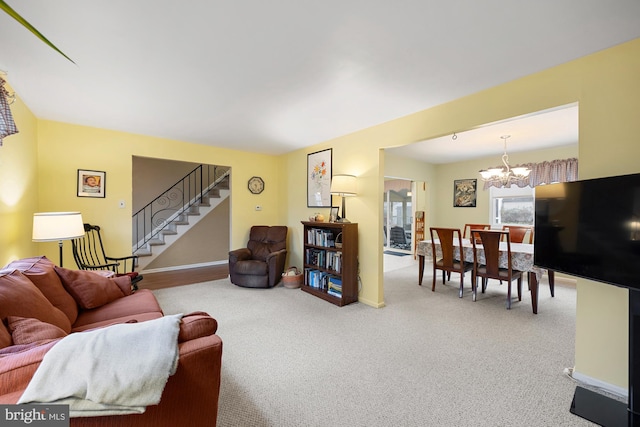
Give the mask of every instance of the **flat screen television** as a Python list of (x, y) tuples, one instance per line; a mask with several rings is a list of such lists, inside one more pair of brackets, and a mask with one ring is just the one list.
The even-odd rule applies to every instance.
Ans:
[(640, 290), (640, 174), (626, 175), (538, 186), (535, 190), (534, 264), (541, 267), (576, 276), (627, 288)]

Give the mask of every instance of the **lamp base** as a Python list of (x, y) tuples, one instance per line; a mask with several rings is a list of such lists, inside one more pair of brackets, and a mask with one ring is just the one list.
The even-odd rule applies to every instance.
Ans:
[(351, 223), (348, 219), (344, 218), (342, 218), (335, 221), (338, 223)]

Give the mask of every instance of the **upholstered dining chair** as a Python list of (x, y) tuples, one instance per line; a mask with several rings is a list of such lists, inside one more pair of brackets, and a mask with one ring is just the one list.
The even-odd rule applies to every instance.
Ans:
[(284, 269), (287, 252), (286, 239), (288, 230), (287, 226), (251, 226), (249, 240), (246, 248), (237, 249), (229, 252), (229, 272), (231, 282), (238, 286), (253, 288), (268, 288), (273, 287), (280, 283)]
[[(472, 238), (473, 251), (474, 257), (472, 275), (472, 283), (473, 301), (477, 300), (477, 277), (481, 278), (482, 293), (484, 293), (489, 279), (496, 279), (502, 281), (507, 281), (507, 309), (511, 309), (511, 285), (513, 280), (517, 280), (517, 284), (518, 300), (521, 301), (522, 293), (522, 272), (512, 268), (511, 243), (508, 231), (496, 230), (478, 230), (473, 232), (479, 242)], [(503, 238), (506, 244), (508, 264), (507, 268), (500, 268), (500, 243)], [(485, 263), (481, 265), (478, 253), (480, 249), (484, 250)], [(478, 247), (478, 243), (482, 244), (482, 248)]]
[[(430, 231), (433, 259), (433, 276), (432, 291), (435, 291), (437, 271), (441, 269), (443, 285), (445, 282), (445, 273), (448, 281), (451, 272), (455, 272), (460, 274), (460, 278), (459, 297), (462, 298), (463, 294), (464, 278), (465, 272), (472, 270), (473, 264), (464, 260), (464, 251), (460, 250), (460, 260), (454, 259), (454, 241), (462, 248), (461, 230), (453, 228), (445, 228), (431, 227)], [(436, 238), (439, 242), (442, 254), (442, 258), (438, 259), (436, 255)]]
[(85, 235), (79, 238), (72, 239), (72, 249), (75, 262), (80, 270), (105, 270), (113, 272), (117, 276), (128, 275), (131, 280), (131, 286), (134, 291), (138, 289), (138, 284), (144, 277), (135, 271), (138, 257), (135, 255), (130, 255), (122, 257), (113, 257), (106, 254), (101, 236), (101, 227), (97, 225), (93, 225), (86, 223), (84, 225)]
[(472, 230), (486, 230), (490, 229), (490, 224), (474, 224), (468, 223), (464, 225), (463, 234), (462, 238), (468, 238), (470, 241), (472, 237)]
[(534, 230), (532, 226), (525, 226), (503, 225), (502, 230), (511, 232), (509, 233), (510, 241), (513, 243), (525, 243), (532, 244), (533, 240)]

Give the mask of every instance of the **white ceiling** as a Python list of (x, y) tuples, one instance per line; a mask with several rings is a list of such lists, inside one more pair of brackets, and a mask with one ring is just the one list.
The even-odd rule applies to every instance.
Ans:
[(640, 0), (544, 0), (532, 1), (496, 0), (368, 0), (326, 0), (321, 2), (304, 0), (192, 0), (188, 1), (148, 0), (7, 0), (11, 5), (73, 60), (75, 66), (38, 40), (4, 13), (0, 13), (0, 69), (8, 71), (8, 82), (38, 118), (278, 155), (425, 109), (636, 38), (640, 36)]
[(455, 134), (418, 142), (400, 147), (385, 150), (397, 156), (417, 159), (434, 164), (449, 163), (482, 157), (496, 155), (496, 164), (501, 165), (499, 156), (504, 153), (505, 141), (502, 137), (507, 135), (506, 142), (507, 153), (537, 150), (554, 147), (574, 145), (578, 145), (578, 105), (571, 105), (488, 124), (474, 129)]

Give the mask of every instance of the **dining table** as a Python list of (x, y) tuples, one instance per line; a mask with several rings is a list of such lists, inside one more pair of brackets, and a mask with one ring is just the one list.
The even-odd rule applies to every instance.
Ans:
[[(540, 281), (544, 273), (544, 269), (534, 265), (533, 258), (534, 248), (534, 244), (520, 243), (511, 243), (511, 260), (513, 269), (528, 273), (528, 280), (531, 296), (533, 313), (537, 315), (538, 309), (538, 294)], [(424, 272), (425, 258), (433, 258), (431, 240), (424, 240), (417, 242), (416, 252), (419, 262), (419, 285), (422, 285)], [(472, 262), (474, 258), (473, 251), (473, 245), (469, 239), (462, 239), (462, 249), (465, 261)], [(507, 246), (507, 242), (500, 242), (500, 268), (508, 268)], [(476, 247), (478, 252), (478, 261), (481, 265), (485, 263), (484, 251), (481, 244), (476, 243)], [(549, 284), (552, 298), (554, 295), (554, 272), (549, 270)], [(460, 260), (460, 247), (457, 241), (454, 241), (454, 258)], [(441, 256), (439, 241), (437, 239), (434, 241), (436, 248), (436, 257)]]

